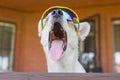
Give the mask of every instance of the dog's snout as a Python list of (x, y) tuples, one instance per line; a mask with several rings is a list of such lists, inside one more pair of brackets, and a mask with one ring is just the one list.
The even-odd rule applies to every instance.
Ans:
[(63, 15), (63, 14), (62, 10), (54, 10), (52, 13), (53, 16), (56, 16)]

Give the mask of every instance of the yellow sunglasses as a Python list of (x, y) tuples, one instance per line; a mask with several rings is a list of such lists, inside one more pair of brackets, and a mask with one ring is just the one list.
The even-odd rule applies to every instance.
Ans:
[(77, 22), (79, 22), (79, 18), (77, 14), (76, 15), (75, 11), (67, 7), (61, 6), (55, 6), (51, 7), (45, 10), (42, 15), (41, 19), (43, 19), (48, 16), (49, 16), (49, 15), (53, 10), (57, 9), (61, 9), (61, 11), (62, 11), (64, 16), (65, 16), (68, 21), (72, 21), (72, 20), (76, 19)]
[[(41, 18), (41, 20), (43, 20), (44, 18), (49, 17), (50, 14), (52, 13), (52, 11), (56, 10), (56, 9), (60, 9), (63, 12), (64, 17), (69, 21), (73, 21), (74, 23), (79, 23), (79, 18), (75, 11), (73, 10), (71, 8), (65, 7), (64, 6), (54, 6), (47, 9), (43, 13)], [(79, 28), (79, 24), (77, 28)], [(40, 23), (43, 24), (43, 23)], [(41, 21), (42, 22), (42, 21)], [(43, 26), (43, 25), (42, 25)], [(43, 28), (44, 28), (44, 27)]]

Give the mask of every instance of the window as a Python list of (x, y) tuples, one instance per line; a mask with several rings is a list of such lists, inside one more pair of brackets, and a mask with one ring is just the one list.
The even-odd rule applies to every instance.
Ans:
[(114, 49), (114, 71), (118, 73), (120, 73), (120, 19), (116, 20), (113, 20), (112, 24), (113, 26), (113, 35), (114, 39), (113, 37)]
[(15, 29), (16, 25), (11, 23), (1, 22), (0, 23), (0, 72), (11, 71), (12, 71), (13, 63), (13, 57), (14, 49), (15, 35)]

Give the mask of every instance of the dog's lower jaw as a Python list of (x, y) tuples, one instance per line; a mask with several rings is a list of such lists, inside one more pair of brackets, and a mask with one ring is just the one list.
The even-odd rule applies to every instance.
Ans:
[[(78, 63), (80, 62), (76, 63), (71, 67), (70, 68), (71, 65), (63, 65), (65, 66), (69, 66), (69, 67), (57, 66), (59, 65), (58, 63), (58, 65), (54, 67), (55, 66), (49, 66), (48, 64), (48, 72), (51, 73), (55, 73), (53, 72), (60, 73), (86, 73), (86, 72), (82, 66), (83, 65), (81, 65)], [(73, 66), (74, 66), (74, 67), (73, 68)]]
[(70, 60), (69, 63), (65, 64), (60, 65), (62, 64), (58, 62), (50, 62), (49, 60), (47, 65), (48, 67), (48, 72), (52, 73), (56, 72), (59, 73), (57, 72), (62, 73), (86, 73), (86, 72), (82, 66), (78, 61), (75, 61), (74, 64), (71, 64)]
[[(65, 51), (64, 54), (61, 59), (57, 61), (52, 61), (54, 60), (50, 59), (49, 55), (46, 55), (47, 61), (47, 66), (48, 72), (52, 73), (56, 72), (59, 73), (57, 72), (62, 73), (86, 73), (86, 72), (82, 66), (78, 61), (78, 57), (76, 53), (73, 53), (70, 51), (72, 50), (67, 50), (69, 51)], [(76, 49), (72, 52), (76, 52), (78, 50)], [(68, 55), (68, 53), (71, 53), (73, 54), (72, 55)], [(68, 58), (65, 58), (66, 57)]]

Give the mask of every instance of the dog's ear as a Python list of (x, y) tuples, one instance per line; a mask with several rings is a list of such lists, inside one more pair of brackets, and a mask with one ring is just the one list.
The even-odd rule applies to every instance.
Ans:
[(86, 37), (87, 37), (90, 31), (90, 24), (87, 22), (81, 22), (80, 24), (79, 22), (79, 27), (80, 25), (78, 33), (79, 39), (79, 40), (84, 41)]

